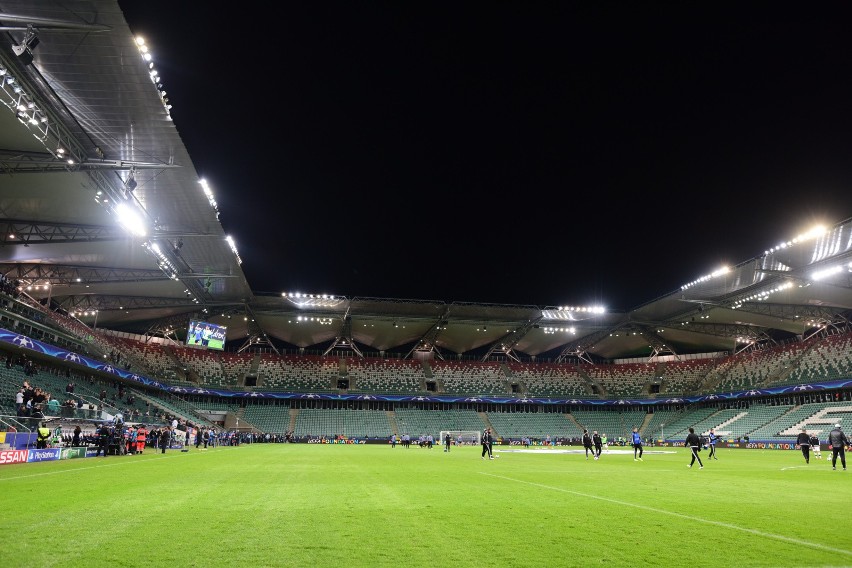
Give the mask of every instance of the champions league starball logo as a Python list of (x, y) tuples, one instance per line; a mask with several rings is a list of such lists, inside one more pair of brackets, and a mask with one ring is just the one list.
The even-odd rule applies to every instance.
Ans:
[(813, 386), (808, 384), (803, 384), (805, 385), (800, 385), (796, 387), (792, 390), (797, 392), (811, 390), (815, 388)]
[(35, 346), (32, 340), (26, 336), (18, 335), (13, 339), (12, 343), (19, 345), (19, 346), (32, 349)]
[(64, 356), (64, 360), (67, 361), (75, 363), (80, 363), (81, 359), (79, 355), (75, 353), (71, 352), (69, 352)]
[(708, 396), (707, 395), (706, 400), (715, 400), (720, 398), (719, 396), (715, 394), (712, 394)]

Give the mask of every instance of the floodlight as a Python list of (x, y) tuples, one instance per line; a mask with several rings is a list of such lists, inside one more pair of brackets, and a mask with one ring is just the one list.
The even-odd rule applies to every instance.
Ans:
[(125, 183), (125, 187), (126, 187), (128, 191), (134, 191), (138, 185), (137, 181), (135, 179), (135, 168), (131, 168), (127, 179)]
[(20, 45), (13, 45), (12, 48), (14, 54), (20, 59), (22, 64), (25, 66), (32, 64), (33, 60), (33, 55), (32, 51), (36, 48), (39, 43), (39, 39), (36, 31), (31, 24), (27, 26), (27, 30), (23, 40)]

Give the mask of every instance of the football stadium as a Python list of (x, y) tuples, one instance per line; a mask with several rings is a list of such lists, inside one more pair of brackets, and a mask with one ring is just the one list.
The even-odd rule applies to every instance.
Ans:
[(257, 292), (245, 276), (239, 249), (222, 225), (214, 188), (200, 177), (170, 115), (172, 106), (144, 40), (133, 34), (116, 0), (65, 3), (16, 1), (0, 3), (0, 165), (0, 206), (3, 228), (0, 267), (0, 501), (7, 531), (2, 566), (383, 566), (852, 566), (852, 474), (845, 465), (852, 419), (852, 223), (848, 210), (830, 222), (792, 235), (783, 226), (761, 255), (726, 266), (711, 266), (688, 283), (624, 311), (596, 305), (523, 305), (338, 295), (321, 290)]

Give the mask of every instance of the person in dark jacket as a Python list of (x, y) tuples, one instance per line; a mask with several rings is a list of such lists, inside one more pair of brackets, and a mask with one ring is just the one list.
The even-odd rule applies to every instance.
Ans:
[(841, 429), (839, 422), (829, 434), (827, 442), (832, 451), (832, 469), (836, 471), (836, 463), (838, 456), (840, 457), (843, 470), (846, 470), (845, 448), (850, 444), (849, 440)]
[(95, 457), (98, 457), (102, 451), (105, 458), (108, 452), (109, 441), (111, 436), (110, 430), (106, 423), (102, 423), (100, 427), (97, 431), (97, 448)]
[(685, 442), (685, 446), (691, 450), (692, 457), (688, 467), (691, 468), (697, 459), (701, 470), (703, 468), (703, 464), (698, 454), (700, 449), (700, 437), (694, 432), (694, 428), (690, 427), (689, 429), (689, 433), (686, 438)]
[(166, 426), (163, 426), (160, 431), (158, 442), (161, 449), (161, 453), (165, 453), (171, 442), (172, 432), (170, 428)]
[(492, 448), (493, 440), (490, 429), (486, 428), (483, 433), (481, 441), (482, 449), (481, 459), (485, 459), (486, 453), (490, 459), (494, 459), (493, 457)]
[(593, 448), (593, 444), (592, 439), (588, 431), (584, 428), (582, 441), (584, 446), (586, 455), (587, 461), (590, 453), (591, 453), (594, 458), (595, 453)]
[(602, 452), (603, 443), (599, 433), (597, 431), (593, 431), (592, 441), (594, 446), (595, 460), (598, 460)]
[(801, 431), (797, 436), (796, 445), (800, 448), (803, 455), (807, 463), (809, 464), (810, 452), (810, 436), (804, 427)]

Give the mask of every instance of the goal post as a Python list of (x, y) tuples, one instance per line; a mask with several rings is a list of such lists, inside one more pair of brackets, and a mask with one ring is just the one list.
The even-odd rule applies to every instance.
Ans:
[(443, 445), (445, 441), (445, 437), (448, 433), (450, 436), (452, 445), (481, 445), (481, 432), (477, 430), (441, 430), (439, 436), (438, 443)]

